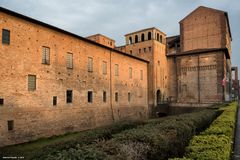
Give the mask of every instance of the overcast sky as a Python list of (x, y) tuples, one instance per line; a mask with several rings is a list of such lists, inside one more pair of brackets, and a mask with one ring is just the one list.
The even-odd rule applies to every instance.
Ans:
[(4, 7), (17, 12), (50, 24), (69, 31), (84, 37), (90, 35), (97, 33), (100, 33), (116, 40), (116, 45), (122, 45), (125, 43), (124, 36), (127, 33), (150, 27), (156, 27), (170, 36), (179, 34), (179, 26), (178, 22), (195, 9), (201, 5), (226, 11), (228, 12), (230, 23), (233, 40), (232, 43), (232, 65), (238, 65), (240, 70), (240, 0), (0, 0), (0, 6)]

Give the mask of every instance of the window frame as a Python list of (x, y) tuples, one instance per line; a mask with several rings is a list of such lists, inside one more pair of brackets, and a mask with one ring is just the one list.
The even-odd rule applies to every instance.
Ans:
[(132, 75), (133, 70), (132, 67), (129, 67), (129, 79), (132, 79), (133, 76)]
[(67, 65), (66, 64), (67, 68), (68, 69), (73, 69), (73, 53), (67, 52), (67, 63), (66, 61)]
[(102, 73), (103, 75), (107, 75), (107, 62), (106, 61), (102, 61)]
[(7, 123), (8, 131), (14, 131), (14, 120), (8, 120)]
[[(50, 65), (50, 47), (44, 46), (42, 46), (42, 64), (49, 65)], [(48, 49), (48, 53), (47, 51)]]
[(87, 102), (89, 103), (93, 103), (93, 91), (88, 91), (87, 94)]
[(71, 89), (67, 90), (66, 91), (66, 103), (69, 104), (73, 103), (73, 90), (69, 90)]
[[(28, 74), (28, 91), (36, 91), (37, 85), (37, 76), (32, 74)], [(30, 77), (33, 78), (34, 78), (34, 87), (31, 87), (30, 84), (32, 81), (29, 80), (31, 80)]]
[(115, 76), (119, 76), (119, 66), (120, 65), (116, 64), (114, 66), (114, 74)]
[(88, 57), (88, 61), (87, 64), (88, 62), (87, 67), (88, 72), (93, 72), (93, 58), (92, 57)]
[[(10, 45), (10, 30), (7, 29), (2, 29), (2, 44), (4, 44), (4, 45)], [(6, 34), (8, 34), (6, 35)], [(7, 36), (7, 37), (6, 36)]]
[(119, 99), (119, 93), (117, 92), (115, 92), (115, 102), (118, 103)]

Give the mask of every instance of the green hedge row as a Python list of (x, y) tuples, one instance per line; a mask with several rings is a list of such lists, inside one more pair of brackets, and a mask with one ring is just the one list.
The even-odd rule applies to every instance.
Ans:
[[(74, 133), (67, 134), (59, 136), (55, 136), (50, 138), (45, 139), (41, 139), (37, 141), (19, 145), (6, 147), (7, 148), (1, 148), (0, 151), (0, 157), (9, 156), (9, 155), (14, 156), (22, 156), (26, 158), (24, 159), (43, 159), (47, 158), (47, 155), (54, 154), (59, 151), (62, 150), (68, 150), (72, 147), (83, 145), (87, 145), (90, 144), (95, 143), (95, 141), (111, 139), (113, 134), (115, 134), (125, 130), (134, 128), (141, 125), (146, 124), (146, 121), (121, 121), (108, 126), (98, 128), (91, 130)], [(34, 146), (39, 144), (39, 142), (41, 146), (42, 141), (49, 141), (53, 140), (50, 145), (47, 145), (42, 148), (38, 150), (34, 149), (35, 150), (29, 149), (29, 146)], [(64, 138), (66, 137), (71, 137), (69, 138)]]
[(233, 102), (227, 106), (220, 109), (221, 110), (223, 110), (223, 113), (212, 123), (210, 127), (203, 132), (196, 136), (194, 136), (186, 150), (187, 150), (185, 156), (187, 158), (197, 160), (227, 160), (230, 158), (233, 140), (235, 124), (236, 122), (237, 103)]
[(159, 159), (157, 160), (166, 159), (169, 157), (181, 156), (184, 152), (184, 149), (193, 135), (197, 132), (201, 131), (211, 124), (218, 114), (217, 110), (204, 110), (204, 111), (163, 118), (152, 120), (147, 121), (146, 124), (137, 126), (136, 128), (130, 129), (126, 129), (121, 132), (110, 133), (106, 138), (98, 138), (96, 137), (90, 140), (86, 136), (85, 139), (79, 139), (75, 142), (69, 147), (63, 147), (56, 149), (52, 152), (49, 151), (40, 153), (34, 158), (38, 159), (57, 159), (61, 160), (68, 159), (76, 159), (109, 160), (123, 160), (130, 159), (128, 160), (141, 159)]

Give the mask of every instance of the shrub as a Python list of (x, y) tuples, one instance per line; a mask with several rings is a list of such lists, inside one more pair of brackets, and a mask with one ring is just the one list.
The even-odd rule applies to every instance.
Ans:
[[(144, 125), (139, 125), (132, 129), (127, 129), (123, 130), (119, 133), (116, 127), (116, 132), (111, 130), (106, 138), (102, 138), (102, 136), (98, 136), (86, 135), (85, 139), (81, 143), (79, 139), (79, 141), (70, 147), (54, 152), (49, 153), (43, 158), (48, 159), (95, 159), (99, 160), (103, 159), (116, 160), (114, 159), (122, 160), (157, 159), (161, 160), (173, 156), (180, 156), (184, 153), (184, 149), (193, 135), (198, 131), (206, 127), (206, 125), (209, 125), (217, 115), (217, 112), (214, 110), (207, 110), (199, 112), (186, 114), (175, 116), (170, 116), (165, 118), (161, 118), (156, 120), (150, 120)], [(89, 137), (87, 136), (94, 137), (91, 141), (88, 141)], [(103, 137), (106, 135), (102, 133), (99, 135), (104, 135)]]
[(186, 157), (189, 158), (199, 160), (209, 159), (220, 160), (227, 160), (230, 158), (232, 145), (232, 141), (234, 133), (234, 129), (236, 121), (236, 116), (237, 106), (236, 102), (235, 102), (219, 110), (223, 110), (223, 112), (211, 125), (211, 126), (199, 135), (198, 136), (194, 136), (190, 143), (190, 144), (187, 148)]

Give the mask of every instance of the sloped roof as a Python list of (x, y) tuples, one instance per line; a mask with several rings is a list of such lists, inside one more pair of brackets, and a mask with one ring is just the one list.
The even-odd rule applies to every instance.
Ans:
[(129, 54), (120, 51), (98, 43), (73, 33), (62, 29), (46, 23), (40, 21), (29, 17), (18, 13), (2, 7), (0, 7), (0, 12), (2, 12), (15, 17), (25, 20), (32, 23), (37, 24), (56, 31), (70, 36), (86, 42), (103, 48), (108, 49), (112, 51), (117, 52), (123, 55), (137, 59), (141, 61), (148, 62), (148, 63), (150, 62), (146, 60)]

